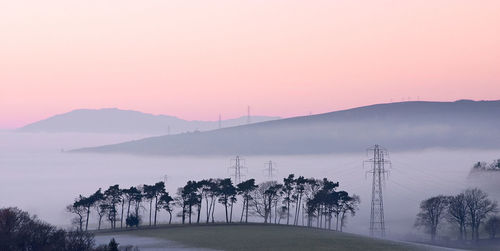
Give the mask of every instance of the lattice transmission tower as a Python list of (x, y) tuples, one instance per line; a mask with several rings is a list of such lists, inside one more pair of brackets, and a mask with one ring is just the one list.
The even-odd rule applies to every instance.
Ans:
[(387, 159), (388, 153), (386, 149), (378, 145), (376, 145), (368, 149), (372, 158), (363, 162), (371, 165), (371, 169), (367, 172), (372, 174), (372, 195), (371, 204), (370, 225), (369, 229), (371, 237), (385, 237), (384, 205), (383, 204), (383, 188), (387, 172), (386, 166), (390, 166), (391, 162)]
[(262, 170), (266, 173), (268, 180), (273, 180), (277, 171), (276, 167), (277, 165), (276, 163), (270, 160), (271, 161), (265, 162), (265, 166), (266, 166), (264, 170)]
[(242, 177), (245, 177), (245, 174), (242, 174), (242, 170), (247, 170), (247, 168), (245, 165), (245, 160), (241, 158), (238, 156), (237, 156), (233, 159), (231, 159), (231, 163), (229, 168), (231, 179), (232, 177), (235, 184), (235, 185), (241, 183), (242, 179)]

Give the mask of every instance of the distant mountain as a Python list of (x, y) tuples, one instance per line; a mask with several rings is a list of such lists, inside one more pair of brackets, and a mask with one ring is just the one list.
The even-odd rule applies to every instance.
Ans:
[(493, 148), (500, 149), (500, 101), (479, 101), (461, 100), (454, 102), (407, 102), (380, 104), (321, 114), (277, 120), (204, 132), (186, 133), (177, 135), (153, 137), (118, 144), (75, 150), (80, 152), (123, 153), (161, 155), (228, 155), (239, 154), (246, 155), (269, 154), (318, 154), (336, 152), (358, 152), (374, 144), (380, 144), (391, 150), (411, 150), (435, 147), (458, 148)]
[[(71, 132), (94, 133), (127, 133), (150, 134), (173, 134), (192, 131), (201, 131), (217, 129), (219, 125), (219, 121), (187, 121), (173, 116), (159, 115), (155, 115), (129, 110), (122, 110), (114, 108), (106, 108), (104, 109), (81, 109), (58, 115), (27, 125), (18, 129), (19, 132)], [(241, 117), (236, 119), (222, 120), (222, 127), (228, 127), (241, 125), (247, 123), (247, 117)], [(251, 122), (259, 122), (278, 119), (280, 117), (255, 116), (251, 116)]]

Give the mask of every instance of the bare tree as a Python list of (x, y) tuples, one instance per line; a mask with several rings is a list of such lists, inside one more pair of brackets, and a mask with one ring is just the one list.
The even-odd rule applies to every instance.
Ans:
[(86, 209), (80, 202), (83, 198), (80, 194), (80, 198), (76, 200), (75, 201), (74, 203), (69, 205), (66, 207), (66, 211), (67, 211), (76, 215), (76, 216), (73, 221), (78, 227), (79, 230), (82, 231), (83, 227), (84, 218), (86, 213)]
[(486, 221), (485, 225), (485, 229), (488, 233), (491, 239), (493, 239), (495, 238), (498, 231), (500, 231), (500, 217), (498, 216), (492, 216)]
[(457, 195), (449, 197), (449, 202), (447, 218), (449, 222), (457, 225), (459, 229), (459, 240), (463, 240), (467, 238), (467, 206), (464, 192)]
[(252, 208), (254, 213), (264, 218), (264, 223), (268, 223), (268, 219), (270, 222), (270, 211), (272, 200), (269, 199), (270, 194), (268, 191), (278, 184), (276, 181), (268, 181), (258, 185), (258, 188), (254, 190), (251, 194), (252, 198), (253, 198), (252, 203)]
[(497, 202), (489, 200), (487, 194), (481, 190), (477, 188), (467, 189), (464, 193), (468, 211), (469, 221), (471, 226), (473, 239), (478, 240), (479, 238), (479, 228), (481, 224), (486, 218), (497, 210)]
[(417, 219), (415, 225), (418, 226), (422, 226), (428, 229), (431, 236), (432, 241), (434, 241), (437, 234), (437, 230), (440, 222), (443, 217), (448, 204), (448, 196), (439, 195), (439, 196), (432, 197), (421, 202), (420, 207), (420, 211), (417, 215)]

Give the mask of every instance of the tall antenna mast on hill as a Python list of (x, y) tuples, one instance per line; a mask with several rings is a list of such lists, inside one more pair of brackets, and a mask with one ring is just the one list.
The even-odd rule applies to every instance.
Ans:
[[(233, 174), (230, 174), (231, 178), (235, 178), (233, 180), (235, 184), (235, 185), (241, 183), (241, 178), (246, 176), (243, 174), (241, 174), (241, 169), (246, 169), (246, 168), (243, 163), (244, 163), (244, 159), (242, 159), (238, 156), (236, 156), (236, 158), (231, 160), (231, 163), (229, 169)], [(234, 169), (234, 171), (230, 170), (233, 169)]]
[(248, 106), (247, 109), (247, 124), (250, 124), (251, 123), (250, 112), (250, 106)]
[(385, 222), (384, 217), (383, 194), (383, 183), (385, 179), (385, 175), (389, 172), (385, 170), (385, 165), (391, 165), (391, 162), (385, 158), (388, 154), (386, 149), (383, 148), (378, 145), (376, 145), (368, 149), (369, 152), (373, 152), (373, 157), (363, 163), (370, 163), (372, 169), (367, 172), (372, 174), (372, 198), (371, 203), (370, 226), (370, 236), (375, 237), (385, 237)]

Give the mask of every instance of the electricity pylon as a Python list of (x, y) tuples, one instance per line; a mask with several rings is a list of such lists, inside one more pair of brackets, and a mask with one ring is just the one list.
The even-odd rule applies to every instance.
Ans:
[(276, 163), (270, 160), (271, 161), (266, 162), (265, 164), (266, 168), (263, 170), (266, 172), (268, 179), (269, 180), (273, 180), (275, 172), (277, 171), (276, 167), (275, 169)]
[(391, 165), (390, 161), (385, 158), (388, 156), (387, 150), (383, 148), (376, 144), (375, 146), (368, 149), (369, 152), (373, 152), (373, 156), (374, 157), (364, 162), (370, 164), (372, 169), (367, 172), (372, 174), (372, 194), (371, 207), (370, 222), (370, 226), (369, 230), (372, 237), (385, 237), (385, 222), (384, 217), (383, 194), (383, 184), (385, 177), (388, 172), (385, 168), (386, 165)]
[[(230, 174), (231, 178), (235, 178), (233, 180), (235, 184), (235, 185), (241, 183), (241, 177), (245, 177), (245, 175), (240, 171), (243, 169), (247, 169), (244, 164), (245, 161), (238, 156), (236, 156), (236, 158), (231, 160), (231, 163), (229, 169), (232, 174)], [(234, 169), (234, 171), (230, 170), (233, 169)]]

